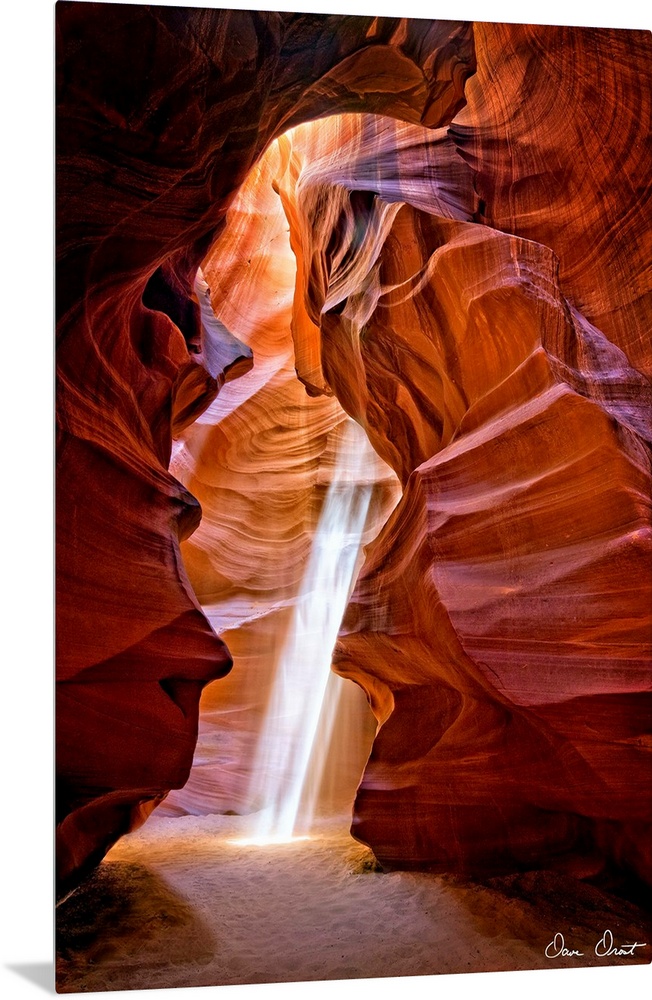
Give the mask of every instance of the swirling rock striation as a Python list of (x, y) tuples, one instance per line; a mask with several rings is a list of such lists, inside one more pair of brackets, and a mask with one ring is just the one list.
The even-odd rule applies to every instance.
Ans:
[(227, 673), (232, 659), (202, 614), (180, 558), (179, 541), (199, 524), (199, 504), (168, 471), (173, 436), (208, 405), (226, 379), (251, 361), (215, 323), (203, 328), (195, 276), (241, 183), (271, 140), (293, 124), (337, 110), (372, 111), (440, 125), (461, 108), (465, 81), (474, 68), (472, 29), (467, 23), (192, 9), (66, 2), (57, 4), (57, 550), (58, 876), (63, 891), (172, 787), (182, 785), (188, 775), (196, 736), (198, 694), (207, 681)]
[[(649, 733), (651, 673), (650, 477), (651, 403), (646, 325), (649, 321), (650, 274), (645, 241), (649, 226), (649, 93), (639, 100), (641, 65), (649, 65), (650, 38), (644, 34), (482, 25), (468, 106), (440, 133), (364, 120), (355, 135), (375, 135), (378, 155), (370, 172), (364, 142), (343, 142), (337, 166), (330, 172), (326, 154), (295, 180), (297, 242), (313, 266), (306, 271), (305, 308), (319, 336), (319, 362), (326, 381), (404, 482), (404, 498), (372, 548), (348, 610), (336, 655), (336, 669), (363, 684), (381, 725), (356, 803), (354, 830), (385, 864), (482, 873), (555, 865), (584, 877), (606, 877), (612, 869), (651, 881), (652, 859), (645, 839), (652, 815)], [(574, 78), (574, 94), (597, 93), (597, 80), (607, 80), (595, 126), (586, 130), (584, 102), (554, 104), (553, 82)], [(413, 184), (414, 162), (428, 162), (439, 147), (426, 198)], [(446, 170), (449, 143), (461, 154), (453, 174), (440, 184), (436, 169)], [(547, 194), (555, 170), (565, 179), (557, 199)], [(600, 152), (604, 120), (610, 123), (608, 158)], [(589, 158), (593, 165), (588, 179), (580, 168)], [(392, 128), (402, 137), (382, 143)]]
[[(232, 657), (202, 612), (198, 596), (248, 668), (259, 657), (300, 576), (340, 416), (333, 395), (360, 424), (403, 485), (403, 498), (373, 545), (347, 613), (336, 654), (336, 669), (363, 687), (380, 725), (355, 805), (354, 830), (386, 865), (487, 873), (554, 866), (591, 879), (626, 873), (650, 882), (650, 384), (650, 35), (644, 32), (62, 3), (57, 6), (58, 58), (58, 462), (57, 466), (59, 873), (64, 890), (188, 774), (197, 733), (199, 696), (207, 682), (228, 672)], [(273, 138), (296, 126), (258, 167), (263, 192), (249, 203), (233, 199)], [(239, 800), (240, 764), (224, 776), (227, 797)], [(248, 634), (257, 601), (264, 604), (263, 626)], [(184, 808), (216, 791), (191, 787)]]
[[(224, 226), (203, 266), (216, 319), (250, 347), (256, 360), (252, 370), (226, 387), (204, 413), (176, 438), (170, 470), (202, 504), (202, 522), (180, 548), (194, 590), (212, 626), (227, 642), (235, 664), (229, 677), (206, 688), (201, 699), (198, 741), (191, 775), (183, 788), (170, 794), (160, 808), (167, 815), (221, 812), (250, 813), (254, 807), (252, 787), (258, 742), (274, 679), (283, 668), (282, 658), (327, 491), (342, 444), (345, 414), (332, 393), (308, 395), (296, 375), (292, 331), (298, 265), (291, 247), (283, 201), (278, 190), (287, 168), (288, 139), (274, 142), (251, 172), (227, 213)], [(375, 726), (361, 689), (333, 675), (329, 683), (339, 694), (337, 730), (328, 739), (329, 768), (322, 782), (326, 804), (349, 808), (369, 750)], [(386, 520), (401, 492), (395, 475), (378, 460), (372, 469), (352, 455), (350, 475), (358, 484), (375, 483), (362, 541), (369, 542)]]

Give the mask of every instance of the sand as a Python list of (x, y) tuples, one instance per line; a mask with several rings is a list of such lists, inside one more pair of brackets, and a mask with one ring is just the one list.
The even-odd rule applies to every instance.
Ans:
[[(160, 817), (154, 814), (142, 829), (125, 837), (116, 845), (94, 875), (58, 908), (58, 991), (70, 992), (327, 980), (642, 963), (650, 961), (652, 936), (644, 914), (631, 904), (569, 878), (544, 872), (477, 883), (423, 873), (380, 872), (371, 852), (349, 835), (347, 817), (320, 821), (311, 839), (261, 847), (237, 842), (248, 833), (246, 816)], [(619, 941), (635, 939), (647, 945), (635, 951), (636, 957), (597, 958), (593, 949), (608, 927)], [(545, 950), (558, 931), (564, 934), (567, 946), (584, 952), (584, 957), (545, 957)]]

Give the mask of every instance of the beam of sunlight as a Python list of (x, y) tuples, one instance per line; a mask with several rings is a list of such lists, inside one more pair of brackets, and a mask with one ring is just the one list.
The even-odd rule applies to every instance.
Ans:
[[(278, 843), (294, 839), (300, 822), (302, 834), (309, 828), (311, 816), (298, 816), (307, 774), (329, 679), (333, 649), (359, 564), (360, 547), (373, 487), (373, 479), (365, 474), (365, 458), (372, 450), (365, 433), (354, 421), (348, 419), (339, 445), (333, 477), (325, 498), (306, 569), (283, 650), (280, 657), (269, 703), (256, 754), (250, 791), (252, 801), (259, 810), (253, 818), (249, 843)], [(314, 804), (314, 796), (307, 795), (308, 800)]]
[(300, 823), (302, 829), (310, 829), (312, 822), (317, 810), (320, 793), (331, 751), (331, 746), (337, 717), (341, 708), (341, 702), (344, 686), (350, 682), (330, 671), (324, 691), (320, 714), (302, 789), (299, 809), (295, 826), (295, 832)]

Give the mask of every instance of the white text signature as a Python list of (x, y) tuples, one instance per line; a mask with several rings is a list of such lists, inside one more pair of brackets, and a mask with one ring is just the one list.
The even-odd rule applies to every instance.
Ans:
[[(599, 958), (615, 956), (622, 957), (631, 957), (635, 955), (635, 949), (645, 947), (646, 943), (632, 942), (615, 945), (612, 930), (606, 930), (594, 948), (594, 954)], [(558, 932), (547, 946), (544, 953), (546, 958), (553, 959), (563, 957), (584, 957), (585, 953), (575, 949), (567, 947), (562, 933)]]

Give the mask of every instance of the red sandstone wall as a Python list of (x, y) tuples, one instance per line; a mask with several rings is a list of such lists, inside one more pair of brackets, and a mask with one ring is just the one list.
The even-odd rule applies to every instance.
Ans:
[[(176, 437), (170, 470), (201, 503), (202, 520), (197, 530), (180, 547), (191, 584), (213, 628), (225, 639), (235, 662), (231, 674), (204, 689), (200, 705), (199, 733), (194, 766), (184, 787), (170, 794), (160, 808), (167, 815), (252, 811), (253, 805), (250, 787), (263, 720), (276, 672), (282, 670), (283, 651), (342, 437), (346, 415), (333, 395), (309, 395), (296, 376), (292, 332), (293, 314), (296, 310), (297, 268), (279, 185), (284, 184), (289, 138), (273, 143), (251, 173), (228, 211), (223, 228), (202, 268), (218, 320), (250, 348), (255, 360), (252, 370), (227, 386), (201, 417)], [(349, 811), (370, 747), (376, 723), (360, 688), (333, 675), (330, 683), (338, 692), (340, 721), (324, 749), (330, 763), (322, 783), (326, 805)], [(401, 493), (396, 476), (378, 460), (373, 468), (353, 454), (348, 464), (360, 483), (376, 480), (363, 541), (368, 543), (383, 525)]]
[(199, 524), (199, 505), (168, 471), (172, 434), (209, 404), (226, 378), (247, 366), (247, 352), (233, 355), (233, 343), (211, 344), (202, 332), (192, 281), (240, 184), (272, 138), (296, 122), (337, 110), (386, 111), (438, 124), (462, 105), (464, 82), (474, 67), (472, 33), (469, 25), (377, 19), (60, 2), (57, 6), (57, 664), (58, 870), (63, 885), (69, 884), (169, 788), (181, 786), (188, 776), (197, 729), (197, 706), (202, 686), (227, 672), (232, 661), (199, 609), (180, 558), (179, 541)]
[[(385, 864), (480, 873), (560, 865), (583, 877), (615, 869), (649, 880), (650, 764), (647, 737), (650, 687), (649, 230), (650, 35), (640, 32), (414, 22), (59, 3), (58, 346), (58, 559), (60, 872), (65, 886), (170, 788), (183, 785), (190, 767), (201, 687), (229, 669), (230, 657), (202, 614), (180, 558), (179, 540), (199, 524), (198, 503), (168, 470), (172, 441), (213, 399), (223, 384), (251, 366), (250, 352), (219, 326), (203, 332), (192, 281), (242, 180), (272, 137), (298, 122), (334, 111), (373, 113), (323, 124), (317, 140), (301, 130), (280, 145), (285, 164), (275, 182), (287, 216), (298, 271), (291, 323), (298, 377), (325, 413), (333, 391), (405, 484), (404, 498), (371, 550), (344, 623), (335, 665), (364, 688), (381, 725), (357, 800), (353, 827)], [(219, 490), (207, 493), (204, 533), (186, 544), (189, 572), (199, 586), (228, 598), (232, 573), (250, 563), (230, 555)], [(202, 434), (223, 462), (234, 438), (252, 434), (236, 415)], [(210, 453), (194, 453), (190, 488), (211, 478)], [(221, 277), (218, 255), (205, 265), (215, 301)], [(307, 539), (301, 533), (290, 544), (289, 577)], [(267, 427), (272, 396), (266, 396), (258, 418)], [(407, 125), (373, 117), (380, 112), (407, 120)], [(241, 490), (256, 508), (256, 489)]]

